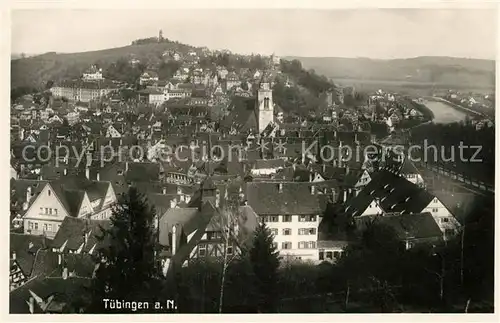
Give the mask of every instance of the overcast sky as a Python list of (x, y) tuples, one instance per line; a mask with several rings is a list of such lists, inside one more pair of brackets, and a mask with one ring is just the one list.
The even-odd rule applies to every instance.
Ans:
[(275, 54), (283, 56), (324, 56), (347, 57), (398, 58), (421, 56), (450, 56), (494, 59), (496, 51), (496, 11), (481, 9), (405, 9), (295, 10), (147, 10), (96, 10), (39, 9), (35, 10), (16, 10), (12, 12), (12, 53), (76, 52), (126, 46), (134, 39), (157, 36), (159, 29), (163, 30), (164, 37), (197, 46), (206, 46), (212, 49), (226, 48), (234, 52), (246, 54), (250, 53)]

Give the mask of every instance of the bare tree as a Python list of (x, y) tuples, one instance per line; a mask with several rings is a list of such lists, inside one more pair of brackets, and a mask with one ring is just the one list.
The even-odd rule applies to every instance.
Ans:
[(221, 210), (219, 220), (219, 224), (221, 229), (223, 242), (223, 268), (221, 278), (220, 296), (219, 303), (219, 313), (222, 313), (223, 299), (224, 295), (225, 279), (228, 266), (236, 257), (237, 253), (235, 251), (233, 247), (232, 251), (232, 255), (228, 255), (227, 249), (228, 251), (229, 244), (233, 244), (236, 240), (238, 232), (238, 221), (239, 211), (237, 205), (227, 205)]

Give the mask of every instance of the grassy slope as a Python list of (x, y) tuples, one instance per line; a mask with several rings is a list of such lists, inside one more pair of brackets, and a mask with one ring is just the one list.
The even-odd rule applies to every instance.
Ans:
[(305, 69), (313, 69), (317, 72), (332, 78), (340, 79), (345, 78), (354, 79), (393, 81), (403, 81), (407, 82), (437, 84), (453, 86), (468, 86), (494, 88), (494, 80), (495, 62), (490, 60), (469, 59), (448, 57), (420, 57), (408, 59), (380, 60), (375, 60), (364, 58), (307, 57), (288, 57), (288, 59), (299, 59)]
[(172, 43), (155, 43), (151, 44), (137, 45), (88, 52), (63, 54), (53, 53), (48, 53), (30, 58), (11, 60), (11, 87), (24, 86), (42, 86), (46, 81), (51, 79), (56, 81), (66, 77), (76, 77), (79, 75), (92, 64), (106, 65), (115, 61), (121, 58), (129, 59), (133, 56), (142, 61), (148, 60), (157, 61), (161, 55), (165, 50), (172, 49), (185, 50), (190, 47), (185, 45)]

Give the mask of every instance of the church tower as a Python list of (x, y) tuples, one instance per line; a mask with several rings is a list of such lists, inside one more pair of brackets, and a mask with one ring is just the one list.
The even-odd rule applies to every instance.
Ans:
[(270, 83), (268, 79), (264, 76), (261, 81), (259, 88), (257, 92), (257, 102), (256, 100), (258, 119), (258, 130), (260, 135), (266, 127), (272, 122), (274, 121), (274, 113), (273, 108), (274, 106), (272, 98), (272, 91), (270, 87)]

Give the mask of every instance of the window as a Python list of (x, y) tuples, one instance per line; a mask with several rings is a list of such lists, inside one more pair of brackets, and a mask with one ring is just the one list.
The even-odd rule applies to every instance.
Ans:
[(283, 235), (291, 235), (292, 230), (287, 228), (285, 229), (283, 229)]
[(269, 222), (279, 222), (279, 216), (270, 216)]
[(38, 224), (36, 221), (34, 224), (34, 230), (38, 230)]
[(48, 196), (51, 196), (51, 190), (49, 188), (48, 192)]
[(433, 201), (433, 203), (438, 203), (438, 199), (436, 198), (434, 198)]
[(301, 228), (299, 229), (298, 230), (298, 234), (301, 235), (315, 235), (316, 233), (316, 228)]
[(319, 254), (319, 260), (324, 260), (324, 251), (320, 251)]
[(45, 208), (45, 214), (49, 214), (49, 209), (47, 208)]
[(48, 224), (48, 231), (51, 232), (52, 232), (52, 224)]
[(52, 215), (52, 208), (49, 208), (49, 214)]
[(273, 246), (276, 251), (278, 248), (278, 243), (277, 242), (273, 242)]
[(311, 249), (315, 249), (316, 247), (316, 242), (314, 241), (309, 241), (307, 244), (307, 248)]
[(283, 222), (292, 222), (292, 216), (290, 215), (283, 215)]
[(232, 255), (233, 253), (233, 247), (232, 246), (228, 246), (227, 249), (227, 255)]
[(34, 227), (33, 222), (29, 222), (28, 220), (28, 226), (30, 230), (33, 230)]
[(449, 222), (449, 218), (442, 218), (442, 222), (446, 223)]
[(438, 208), (432, 208), (432, 212), (437, 213), (438, 212)]
[(304, 249), (305, 247), (306, 242), (302, 241), (301, 240), (298, 244), (298, 248), (300, 249)]
[(271, 231), (271, 232), (274, 236), (278, 235), (278, 229), (277, 228), (273, 228), (269, 230)]
[(48, 227), (47, 228), (47, 224), (43, 224), (43, 231), (47, 231)]
[(282, 249), (291, 249), (292, 247), (292, 243), (290, 242), (283, 242), (282, 245)]
[(43, 214), (44, 212), (44, 208), (42, 207), (40, 207), (40, 213)]
[(334, 250), (333, 255), (335, 259), (339, 259), (340, 257), (340, 252), (336, 251), (335, 252)]
[(200, 244), (198, 248), (198, 254), (200, 257), (204, 257), (206, 254), (206, 245), (204, 244)]
[(333, 258), (333, 253), (331, 251), (327, 251), (329, 252), (326, 252), (326, 258), (332, 260)]

